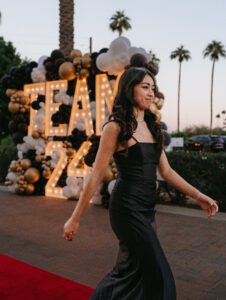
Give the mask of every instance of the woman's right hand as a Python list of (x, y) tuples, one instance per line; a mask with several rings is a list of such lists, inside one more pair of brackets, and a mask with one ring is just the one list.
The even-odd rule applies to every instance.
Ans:
[(208, 196), (200, 192), (198, 198), (196, 200), (200, 206), (206, 213), (208, 217), (209, 218), (215, 215), (219, 210), (218, 206), (215, 200), (214, 200)]
[(68, 241), (72, 241), (73, 239), (73, 238), (77, 232), (79, 226), (79, 222), (73, 220), (71, 216), (66, 222), (64, 225), (64, 227), (63, 238)]

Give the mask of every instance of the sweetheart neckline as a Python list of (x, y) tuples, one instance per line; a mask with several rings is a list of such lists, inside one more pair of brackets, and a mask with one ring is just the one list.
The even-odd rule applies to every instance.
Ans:
[[(157, 144), (157, 142), (137, 142), (132, 145), (128, 147), (128, 150), (134, 146), (138, 144), (148, 144), (152, 145), (153, 144)], [(121, 149), (123, 150), (116, 151), (114, 154), (122, 152), (126, 150), (127, 149)]]

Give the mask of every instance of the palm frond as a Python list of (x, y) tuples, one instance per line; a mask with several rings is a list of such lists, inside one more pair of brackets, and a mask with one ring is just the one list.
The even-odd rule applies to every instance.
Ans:
[(210, 57), (211, 60), (219, 60), (220, 57), (225, 58), (226, 56), (226, 51), (224, 45), (220, 42), (213, 40), (210, 44), (209, 43), (203, 51), (203, 55), (205, 59), (205, 57)]

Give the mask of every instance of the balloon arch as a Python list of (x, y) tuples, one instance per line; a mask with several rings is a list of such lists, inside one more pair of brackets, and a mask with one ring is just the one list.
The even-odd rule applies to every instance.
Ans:
[[(9, 129), (18, 150), (18, 160), (11, 162), (5, 182), (11, 192), (22, 194), (44, 194), (51, 197), (70, 198), (77, 199), (90, 173), (98, 147), (101, 130), (103, 124), (111, 112), (114, 97), (117, 90), (118, 81), (125, 67), (130, 61), (131, 56), (137, 53), (143, 54), (149, 62), (150, 56), (143, 48), (131, 47), (129, 40), (124, 37), (120, 37), (111, 42), (109, 49), (105, 48), (91, 54), (83, 54), (78, 50), (73, 50), (70, 57), (66, 57), (58, 50), (54, 50), (49, 57), (43, 55), (38, 62), (31, 62), (18, 68), (14, 68), (2, 78), (2, 84), (6, 91), (6, 95), (10, 98), (8, 109), (12, 114), (12, 119), (9, 124)], [(92, 199), (95, 204), (102, 204), (107, 206), (109, 196), (113, 188), (117, 172), (115, 162), (112, 160), (106, 172), (104, 179)], [(160, 120), (161, 116), (159, 111), (164, 103), (162, 98), (157, 98), (153, 109)]]

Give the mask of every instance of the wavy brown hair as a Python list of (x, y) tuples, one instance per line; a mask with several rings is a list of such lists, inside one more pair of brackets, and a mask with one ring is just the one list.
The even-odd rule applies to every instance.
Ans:
[[(134, 86), (142, 82), (142, 81), (147, 74), (153, 79), (155, 86), (155, 95), (158, 90), (155, 77), (147, 68), (141, 67), (129, 67), (125, 71), (121, 77), (119, 82), (118, 91), (114, 101), (112, 112), (108, 119), (108, 122), (114, 121), (118, 123), (121, 129), (118, 140), (118, 142), (122, 145), (128, 150), (127, 142), (132, 136), (138, 125), (133, 110), (135, 103), (133, 96), (134, 90)], [(144, 119), (146, 123), (148, 128), (155, 139), (157, 143), (157, 147), (161, 154), (163, 141), (163, 137), (160, 124), (156, 122), (156, 116), (149, 110), (145, 110), (144, 115)]]

